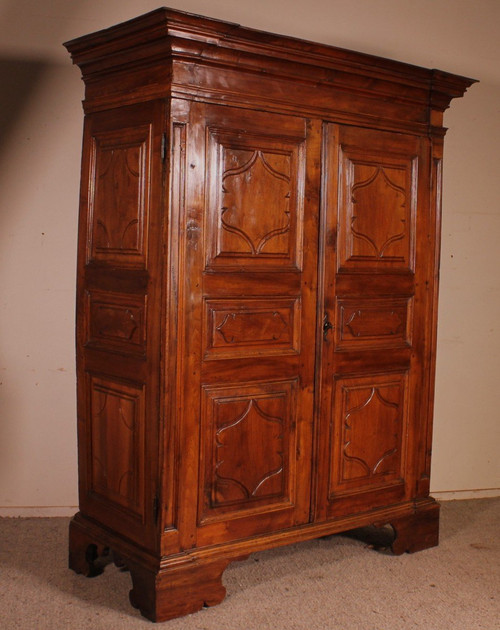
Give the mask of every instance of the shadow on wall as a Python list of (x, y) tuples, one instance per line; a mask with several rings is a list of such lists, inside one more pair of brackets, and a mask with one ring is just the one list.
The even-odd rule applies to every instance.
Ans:
[[(22, 120), (24, 110), (30, 102), (33, 94), (39, 85), (49, 64), (35, 60), (8, 58), (0, 58), (0, 85), (2, 85), (0, 103), (0, 158), (9, 149), (8, 145), (18, 122)], [(6, 397), (4, 382), (6, 378), (7, 364), (3, 352), (0, 356), (0, 415), (4, 420), (8, 417), (7, 408), (9, 401)], [(8, 208), (1, 204), (0, 209), (0, 223), (7, 218)], [(5, 444), (2, 428), (4, 423), (0, 422), (0, 441)], [(1, 461), (5, 461), (4, 456)]]
[(51, 64), (30, 59), (2, 58), (0, 62), (0, 84), (2, 88), (2, 97), (0, 101), (0, 149), (8, 140), (11, 132), (14, 128), (17, 120), (22, 117), (22, 111), (30, 101), (30, 97), (36, 90), (46, 70)]
[[(22, 120), (24, 111), (30, 102), (33, 94), (42, 81), (43, 76), (50, 64), (34, 60), (10, 58), (0, 58), (0, 85), (2, 86), (0, 102), (0, 157), (8, 149), (8, 145), (18, 121)], [(7, 208), (0, 206), (0, 220), (6, 217)], [(0, 369), (7, 367), (1, 365), (2, 361), (0, 356)]]
[[(60, 418), (74, 417), (72, 372), (73, 350), (72, 328), (74, 293), (74, 258), (71, 250), (75, 249), (76, 219), (78, 203), (77, 174), (79, 128), (69, 137), (72, 109), (80, 108), (79, 103), (59, 106), (58, 101), (68, 84), (71, 90), (79, 77), (72, 83), (66, 79), (74, 72), (68, 59), (63, 65), (45, 56), (26, 58), (7, 53), (0, 54), (0, 384), (0, 508), (15, 505), (34, 505), (35, 488), (39, 487), (42, 505), (44, 492), (50, 498), (56, 471), (67, 459), (65, 455), (58, 460), (55, 444), (66, 435), (73, 437)], [(55, 440), (44, 439), (44, 432), (58, 434)], [(59, 478), (70, 477), (64, 469)], [(53, 505), (58, 501), (51, 498), (46, 501)], [(48, 464), (41, 469), (40, 461)]]

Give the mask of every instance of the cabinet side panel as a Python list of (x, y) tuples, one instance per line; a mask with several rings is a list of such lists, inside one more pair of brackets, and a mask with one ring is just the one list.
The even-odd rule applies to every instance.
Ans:
[(151, 548), (156, 545), (156, 526), (158, 494), (158, 458), (160, 423), (159, 400), (161, 285), (162, 166), (160, 148), (165, 115), (163, 102), (151, 102), (87, 115), (85, 123), (79, 236), (77, 342), (80, 490), (80, 508), (82, 513), (118, 533)]
[(89, 390), (90, 394), (89, 407), (89, 442), (90, 494), (98, 500), (113, 504), (115, 508), (123, 511), (127, 517), (135, 518), (144, 524), (145, 518), (144, 486), (145, 482), (145, 446), (144, 388), (116, 382), (108, 378), (93, 377), (89, 375)]
[(146, 266), (149, 199), (147, 188), (149, 184), (151, 163), (151, 124), (108, 131), (97, 131), (92, 135), (91, 166), (92, 179), (89, 191), (89, 215), (90, 221), (88, 239), (87, 262), (100, 261), (107, 263), (116, 263), (122, 266)]

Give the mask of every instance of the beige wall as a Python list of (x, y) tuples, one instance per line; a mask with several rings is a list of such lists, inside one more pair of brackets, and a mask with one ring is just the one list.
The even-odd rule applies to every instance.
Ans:
[[(74, 281), (83, 85), (60, 42), (103, 28), (161, 6), (159, 0), (0, 0), (0, 18), (0, 280), (0, 514), (71, 514), (77, 502), (74, 348)], [(432, 490), (440, 497), (499, 495), (500, 300), (499, 288), (500, 238), (499, 104), (500, 100), (500, 1), (492, 0), (254, 0), (245, 3), (232, 0), (170, 0), (170, 6), (259, 28), (368, 52), (480, 79), (461, 100), (454, 101), (445, 118), (448, 131), (445, 158), (443, 210), (443, 234)]]

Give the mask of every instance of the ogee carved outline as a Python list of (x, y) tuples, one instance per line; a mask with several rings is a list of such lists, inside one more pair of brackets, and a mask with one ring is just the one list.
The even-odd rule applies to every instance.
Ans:
[[(237, 485), (242, 492), (245, 499), (250, 499), (257, 496), (257, 492), (263, 485), (268, 480), (275, 476), (283, 473), (284, 467), (283, 438), (284, 438), (283, 431), (276, 436), (281, 443), (281, 450), (275, 452), (281, 464), (262, 474), (254, 485), (253, 489), (249, 487), (240, 479), (233, 477), (225, 476), (220, 474), (220, 470), (226, 461), (219, 458), (220, 449), (227, 448), (222, 437), (224, 433), (239, 426), (245, 421), (250, 421), (252, 410), (265, 421), (278, 424), (283, 429), (284, 422), (283, 418), (265, 413), (261, 408), (255, 398), (251, 398), (248, 403), (245, 409), (237, 418), (226, 423), (216, 431), (215, 437), (216, 441), (216, 458), (215, 473), (216, 481), (228, 482)], [(224, 503), (219, 501), (218, 504)]]
[[(383, 461), (390, 457), (398, 451), (397, 446), (389, 449), (382, 453), (374, 464), (368, 462), (362, 458), (353, 454), (350, 455), (347, 451), (351, 445), (351, 439), (348, 438), (348, 432), (353, 430), (353, 424), (352, 420), (355, 420), (355, 415), (363, 410), (368, 408), (370, 405), (379, 403), (383, 406), (387, 407), (396, 411), (396, 416), (393, 420), (397, 420), (398, 411), (400, 410), (400, 404), (385, 399), (380, 392), (379, 386), (373, 386), (365, 401), (347, 410), (344, 417), (344, 430), (345, 428), (343, 451), (346, 460), (358, 463), (366, 472), (366, 476), (370, 477), (377, 474), (377, 470), (381, 465)], [(392, 474), (396, 471), (390, 471), (384, 470), (382, 474)]]
[[(283, 225), (259, 236), (253, 238), (242, 228), (228, 222), (224, 217), (231, 209), (227, 206), (222, 206), (220, 218), (222, 226), (225, 230), (238, 236), (246, 242), (250, 249), (249, 253), (253, 256), (259, 256), (267, 243), (273, 238), (286, 233), (290, 231), (290, 212), (288, 205), (291, 194), (289, 186), (283, 198), (287, 200), (283, 213), (286, 219)], [(223, 195), (229, 193), (227, 180), (231, 177), (237, 177), (251, 171), (259, 159), (266, 171), (273, 177), (290, 185), (291, 180), (289, 176), (274, 169), (267, 161), (262, 150), (255, 149), (249, 159), (241, 166), (226, 170), (222, 175), (222, 191)], [(245, 209), (241, 208), (239, 210), (244, 217)]]
[(373, 248), (375, 257), (380, 259), (384, 258), (385, 250), (394, 243), (405, 238), (407, 234), (406, 221), (407, 194), (404, 188), (394, 183), (387, 174), (384, 166), (372, 164), (375, 170), (372, 176), (365, 180), (353, 184), (351, 190), (351, 202), (353, 206), (358, 202), (356, 198), (356, 191), (371, 186), (380, 175), (388, 186), (398, 193), (402, 195), (402, 201), (399, 207), (405, 209), (404, 216), (400, 220), (404, 228), (401, 232), (387, 236), (386, 240), (379, 245), (369, 235), (357, 230), (354, 226), (359, 217), (354, 214), (351, 217), (351, 232), (355, 238), (362, 240), (367, 243)]

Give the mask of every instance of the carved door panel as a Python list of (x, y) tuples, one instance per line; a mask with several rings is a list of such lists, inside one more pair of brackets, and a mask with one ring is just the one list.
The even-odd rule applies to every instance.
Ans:
[(309, 520), (310, 500), (311, 434), (313, 403), (317, 245), (317, 213), (307, 207), (318, 208), (320, 126), (299, 118), (219, 106), (192, 104), (187, 127), (174, 122), (179, 134), (179, 143), (186, 142), (186, 161), (179, 150), (176, 172), (185, 172), (186, 190), (184, 225), (188, 283), (184, 290), (186, 330), (179, 332), (185, 349), (178, 355), (190, 357), (183, 371), (189, 375), (183, 385), (186, 412), (183, 419), (182, 449), (194, 454), (182, 475), (197, 475), (197, 495), (183, 494), (185, 514), (196, 507), (197, 545), (293, 526)]
[(414, 136), (344, 126), (326, 125), (324, 139), (325, 196), (323, 206), (324, 251), (323, 286), (323, 342), (321, 354), (321, 408), (319, 450), (320, 466), (325, 473), (317, 484), (317, 512), (320, 517), (334, 517), (410, 499), (415, 494), (419, 477), (426, 474), (420, 455), (426, 440), (427, 420), (428, 357), (426, 350), (430, 342), (428, 334), (435, 251), (428, 193), (429, 161), (426, 141)]
[(77, 339), (78, 349), (80, 505), (86, 514), (143, 545), (154, 547), (157, 512), (157, 465), (159, 401), (158, 385), (159, 347), (159, 329), (156, 315), (159, 311), (159, 292), (148, 279), (159, 274), (159, 226), (161, 219), (161, 184), (162, 178), (161, 141), (165, 120), (164, 106), (161, 101), (87, 115), (85, 120), (78, 274), (78, 304)]

